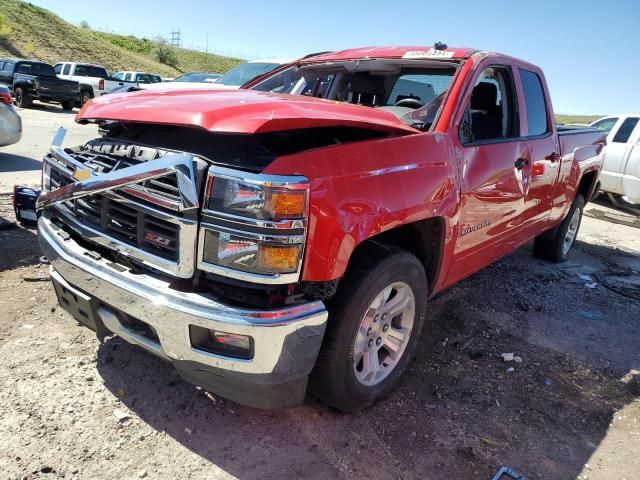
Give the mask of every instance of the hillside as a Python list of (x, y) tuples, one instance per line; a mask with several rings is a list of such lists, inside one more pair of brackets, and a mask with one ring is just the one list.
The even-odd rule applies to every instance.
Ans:
[(605, 115), (570, 115), (556, 114), (555, 118), (558, 123), (567, 124), (573, 123), (584, 124), (588, 124), (593, 122), (598, 119), (603, 117)]
[(48, 10), (18, 0), (0, 0), (0, 56), (33, 58), (53, 63), (61, 61), (76, 61), (105, 65), (110, 72), (121, 70), (135, 70), (146, 71), (170, 77), (176, 76), (183, 72), (199, 70), (223, 73), (243, 60), (184, 49), (176, 49), (179, 64), (177, 69), (160, 63), (153, 57), (153, 43), (149, 40), (98, 32), (72, 25)]

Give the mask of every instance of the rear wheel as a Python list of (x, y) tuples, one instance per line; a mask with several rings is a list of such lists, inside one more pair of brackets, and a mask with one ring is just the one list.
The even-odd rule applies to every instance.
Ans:
[(554, 236), (550, 238), (536, 237), (534, 244), (534, 255), (539, 258), (555, 262), (561, 262), (567, 260), (569, 254), (575, 242), (580, 226), (585, 203), (584, 198), (581, 194), (577, 194), (571, 207), (566, 217), (557, 228)]
[(23, 88), (19, 87), (17, 88), (16, 88), (14, 93), (16, 106), (23, 108), (25, 108), (29, 106), (31, 102), (30, 101), (26, 93)]
[(310, 379), (309, 389), (312, 394), (335, 408), (348, 412), (358, 411), (376, 402), (391, 390), (407, 365), (423, 326), (426, 310), (428, 287), (424, 269), (420, 261), (413, 255), (400, 249), (381, 247), (375, 253), (364, 256), (342, 281), (340, 289), (329, 306), (329, 322), (318, 360)]
[(93, 96), (90, 91), (86, 91), (86, 90), (81, 92), (79, 101), (80, 107), (84, 106), (87, 102), (93, 98)]
[(74, 102), (72, 101), (66, 100), (61, 102), (62, 109), (65, 111), (70, 111), (72, 110), (74, 106)]

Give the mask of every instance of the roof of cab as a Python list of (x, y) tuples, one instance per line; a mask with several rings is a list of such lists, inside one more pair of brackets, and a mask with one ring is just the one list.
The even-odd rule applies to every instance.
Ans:
[(327, 62), (368, 58), (404, 58), (427, 59), (441, 59), (446, 60), (466, 58), (477, 50), (469, 48), (443, 48), (437, 49), (432, 46), (371, 46), (326, 53), (302, 60), (301, 63)]

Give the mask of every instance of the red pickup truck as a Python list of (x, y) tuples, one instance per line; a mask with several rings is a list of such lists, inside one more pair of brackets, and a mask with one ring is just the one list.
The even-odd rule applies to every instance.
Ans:
[(91, 100), (77, 115), (77, 122), (98, 122), (102, 136), (81, 146), (62, 147), (64, 132), (59, 132), (43, 162), (43, 194), (38, 201), (40, 244), (51, 262), (53, 283), (61, 305), (101, 338), (114, 334), (173, 363), (183, 378), (239, 403), (268, 408), (299, 404), (307, 391), (340, 410), (357, 411), (386, 395), (403, 371), (421, 337), (430, 297), (533, 239), (535, 255), (553, 261), (565, 260), (576, 238), (584, 206), (597, 189), (604, 135), (592, 129), (558, 130), (542, 71), (534, 65), (500, 54), (438, 45), (434, 47), (373, 47), (330, 53), (302, 60), (285, 75), (261, 80), (252, 90), (141, 91)]

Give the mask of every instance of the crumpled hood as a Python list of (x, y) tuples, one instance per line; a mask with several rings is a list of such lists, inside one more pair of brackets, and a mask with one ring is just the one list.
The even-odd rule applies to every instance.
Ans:
[(76, 118), (78, 122), (101, 120), (168, 124), (200, 127), (213, 132), (248, 134), (318, 127), (342, 126), (369, 129), (400, 134), (414, 134), (420, 131), (406, 125), (390, 113), (372, 108), (301, 96), (281, 95), (255, 91), (218, 89), (213, 84), (210, 90), (195, 89), (191, 90), (143, 91), (121, 94), (106, 95), (90, 101), (81, 109)]

